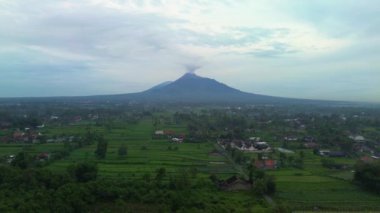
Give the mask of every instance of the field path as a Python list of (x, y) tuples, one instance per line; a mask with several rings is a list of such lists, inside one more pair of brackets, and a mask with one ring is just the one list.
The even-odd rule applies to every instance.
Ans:
[[(231, 157), (219, 144), (215, 143), (215, 147), (222, 155), (228, 159), (233, 166), (237, 172), (245, 178), (248, 179), (248, 175), (241, 166), (242, 165), (237, 164)], [(274, 206), (276, 205), (275, 201), (268, 195), (264, 195), (264, 198), (269, 205)]]
[(215, 147), (218, 151), (220, 153), (232, 164), (237, 173), (241, 175), (245, 178), (248, 179), (248, 175), (241, 166), (236, 163), (231, 157), (219, 144), (215, 143)]

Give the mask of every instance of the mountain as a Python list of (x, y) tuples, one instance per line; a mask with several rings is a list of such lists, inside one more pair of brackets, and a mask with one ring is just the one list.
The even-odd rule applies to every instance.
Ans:
[(187, 73), (175, 81), (168, 81), (162, 83), (142, 92), (125, 94), (113, 95), (80, 96), (68, 97), (27, 98), (0, 98), (0, 102), (46, 102), (50, 101), (61, 102), (83, 102), (81, 103), (113, 102), (117, 103), (124, 102), (153, 103), (169, 103), (204, 104), (295, 104), (340, 105), (352, 105), (352, 103), (346, 102), (328, 101), (300, 99), (275, 97), (244, 92), (228, 86), (213, 79), (202, 77), (192, 73)]
[(151, 88), (150, 90), (153, 90), (161, 88), (172, 83), (174, 81), (168, 81), (161, 83)]
[(202, 77), (192, 73), (187, 73), (175, 81), (171, 82), (165, 82), (143, 92), (123, 95), (125, 99), (146, 102), (169, 102), (192, 103), (271, 103), (284, 101), (289, 99), (267, 96), (243, 92), (234, 88), (228, 86), (213, 79)]
[(348, 106), (357, 105), (357, 103), (337, 101), (309, 100), (305, 99), (285, 98), (270, 96), (244, 92), (228, 86), (213, 79), (201, 77), (192, 73), (187, 73), (175, 81), (170, 81), (164, 82), (142, 92), (116, 95), (77, 96), (36, 98), (0, 98), (0, 102), (52, 102), (50, 101), (67, 103), (71, 102), (92, 103), (96, 103), (113, 102), (117, 103), (124, 102), (151, 103), (175, 103), (198, 104), (293, 104), (305, 104), (337, 106)]

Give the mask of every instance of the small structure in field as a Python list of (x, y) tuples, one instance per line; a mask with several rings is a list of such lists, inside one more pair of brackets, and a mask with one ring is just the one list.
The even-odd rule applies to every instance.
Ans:
[(249, 140), (253, 142), (258, 142), (262, 139), (259, 137), (250, 137)]
[(346, 153), (342, 151), (329, 151), (331, 152), (327, 155), (330, 157), (345, 157), (346, 155)]
[(277, 164), (276, 160), (270, 159), (264, 159), (260, 160), (256, 160), (254, 164), (256, 168), (261, 169), (275, 169), (277, 168)]
[(371, 163), (375, 161), (375, 159), (371, 157), (367, 156), (363, 156), (365, 157), (361, 157), (360, 160), (361, 161), (364, 163)]
[(164, 135), (164, 131), (162, 130), (156, 130), (154, 134), (158, 136), (163, 135)]
[(219, 188), (223, 190), (230, 191), (237, 191), (246, 190), (250, 190), (252, 186), (252, 184), (248, 181), (236, 176), (232, 176), (226, 180), (220, 182), (219, 184)]
[(330, 152), (330, 150), (319, 150), (318, 153), (320, 156), (329, 156)]
[(285, 136), (284, 139), (284, 141), (290, 142), (294, 141), (298, 141), (298, 137), (294, 136)]
[(319, 147), (319, 144), (318, 144), (314, 142), (307, 142), (303, 144), (305, 145), (304, 146), (305, 148), (314, 149)]
[(360, 135), (351, 135), (348, 137), (356, 142), (361, 143), (365, 142), (366, 139), (362, 136)]
[(37, 160), (42, 161), (48, 160), (50, 158), (50, 154), (46, 152), (41, 152), (43, 153), (39, 153), (36, 157)]
[(182, 143), (183, 142), (183, 138), (180, 138), (174, 137), (170, 140), (174, 143)]
[(270, 152), (272, 151), (271, 147), (267, 144), (268, 143), (263, 141), (243, 140), (236, 140), (220, 139), (216, 142), (224, 149), (226, 149), (228, 147), (234, 148), (240, 150), (240, 151), (253, 152)]
[(294, 151), (287, 149), (279, 147), (280, 148), (277, 148), (278, 151), (285, 154), (294, 154)]

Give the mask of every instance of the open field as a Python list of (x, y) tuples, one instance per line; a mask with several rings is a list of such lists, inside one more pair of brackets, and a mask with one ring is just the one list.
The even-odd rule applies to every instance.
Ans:
[(347, 181), (336, 179), (331, 177), (315, 175), (308, 172), (300, 171), (294, 169), (292, 170), (284, 170), (269, 172), (276, 177), (277, 189), (277, 194), (276, 199), (287, 202), (291, 206), (296, 209), (310, 209), (316, 207), (322, 209), (328, 208), (329, 209), (341, 210), (380, 209), (380, 198), (378, 195), (374, 195), (364, 191), (363, 190)]
[[(322, 167), (321, 162), (320, 163), (321, 157), (313, 154), (312, 151), (304, 150), (305, 154), (305, 162), (304, 169), (289, 168), (272, 171), (268, 171), (268, 174), (275, 175), (277, 186), (276, 200), (280, 201), (284, 201), (290, 205), (292, 209), (305, 210), (316, 208), (343, 211), (353, 211), (365, 209), (370, 210), (380, 210), (380, 196), (370, 193), (351, 183), (353, 176), (351, 169), (343, 171), (333, 170)], [(351, 159), (344, 158), (338, 159), (337, 157), (337, 161), (351, 165), (353, 165), (355, 161)]]
[[(66, 168), (70, 163), (86, 160), (93, 160), (97, 162), (99, 168), (100, 176), (109, 177), (129, 177), (127, 178), (139, 177), (145, 174), (152, 174), (159, 168), (164, 167), (168, 173), (175, 173), (185, 168), (194, 168), (199, 172), (199, 176), (208, 178), (210, 174), (216, 174), (222, 177), (226, 177), (235, 174), (233, 166), (221, 155), (212, 155), (208, 154), (214, 149), (213, 143), (190, 143), (174, 144), (165, 139), (152, 139), (151, 135), (154, 132), (151, 119), (145, 119), (135, 125), (126, 124), (124, 128), (112, 129), (112, 131), (106, 132), (105, 136), (108, 141), (108, 145), (106, 158), (102, 160), (96, 160), (94, 153), (96, 148), (96, 144), (84, 147), (74, 151), (66, 159), (54, 162), (48, 168), (58, 171)], [(122, 145), (126, 145), (128, 150), (127, 156), (123, 157), (118, 156), (118, 148)], [(180, 131), (185, 129), (182, 127), (178, 127), (168, 126), (168, 129)]]
[[(162, 123), (155, 127), (151, 117), (146, 117), (135, 124), (125, 123), (119, 123), (111, 128), (92, 125), (74, 125), (45, 127), (44, 132), (47, 136), (66, 135), (83, 135), (88, 129), (103, 133), (108, 142), (106, 158), (101, 160), (96, 159), (94, 152), (96, 148), (96, 143), (75, 150), (63, 159), (51, 162), (47, 167), (53, 171), (65, 171), (70, 164), (87, 160), (96, 162), (99, 170), (99, 177), (104, 178), (123, 178), (132, 179), (139, 178), (147, 174), (153, 175), (158, 168), (165, 168), (168, 174), (180, 173), (185, 169), (195, 169), (199, 178), (208, 179), (211, 174), (215, 174), (220, 178), (227, 178), (240, 172), (230, 159), (219, 153), (210, 153), (216, 148), (214, 142), (191, 143), (175, 144), (166, 139), (152, 139), (153, 132), (158, 129), (174, 130), (178, 133), (186, 133), (187, 129), (184, 124)], [(311, 149), (293, 149), (295, 153), (286, 155), (298, 157), (303, 150), (304, 156), (304, 169), (289, 167), (266, 172), (274, 176), (277, 186), (277, 191), (273, 199), (278, 203), (285, 203), (293, 209), (300, 210), (309, 210), (314, 209), (344, 211), (353, 211), (365, 209), (370, 210), (380, 210), (380, 196), (369, 193), (352, 183), (353, 176), (352, 167), (357, 159), (347, 158), (332, 158), (338, 163), (346, 164), (350, 167), (345, 170), (333, 170), (322, 167), (321, 162), (322, 157), (314, 154)], [(45, 144), (1, 144), (0, 149), (0, 156), (15, 154), (22, 150), (35, 154), (42, 152), (49, 152), (63, 148), (63, 143), (47, 143)], [(248, 203), (252, 204), (251, 197), (246, 192), (236, 193), (232, 196), (225, 192), (220, 192), (217, 199), (226, 199), (217, 202)], [(118, 148), (123, 145), (127, 146), (127, 155), (123, 157), (118, 156)], [(253, 153), (243, 153), (250, 158), (257, 158), (259, 154)], [(274, 159), (279, 159), (279, 151), (271, 154)], [(272, 142), (270, 146), (277, 147), (281, 146), (280, 142)]]

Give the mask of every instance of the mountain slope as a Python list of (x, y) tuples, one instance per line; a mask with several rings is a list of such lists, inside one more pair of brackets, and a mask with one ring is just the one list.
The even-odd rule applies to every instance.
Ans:
[(150, 103), (171, 103), (208, 104), (302, 104), (325, 105), (352, 105), (355, 103), (349, 102), (314, 100), (276, 97), (256, 94), (243, 92), (228, 86), (213, 79), (201, 77), (191, 73), (187, 73), (175, 81), (162, 83), (147, 90), (142, 92), (125, 94), (111, 95), (79, 96), (54, 97), (50, 97), (11, 98), (0, 98), (0, 102), (49, 102), (47, 101), (62, 102), (101, 103), (107, 102), (108, 103), (112, 102), (117, 103), (127, 102)]
[(248, 103), (252, 102), (263, 103), (271, 103), (280, 101), (285, 99), (268, 96), (246, 93), (228, 86), (213, 79), (201, 77), (191, 73), (187, 73), (175, 81), (170, 83), (161, 84), (143, 92), (131, 94), (125, 94), (126, 98), (138, 101), (163, 102), (176, 102), (199, 103)]
[(151, 88), (150, 90), (155, 90), (163, 87), (172, 83), (174, 81), (168, 81), (161, 83)]

